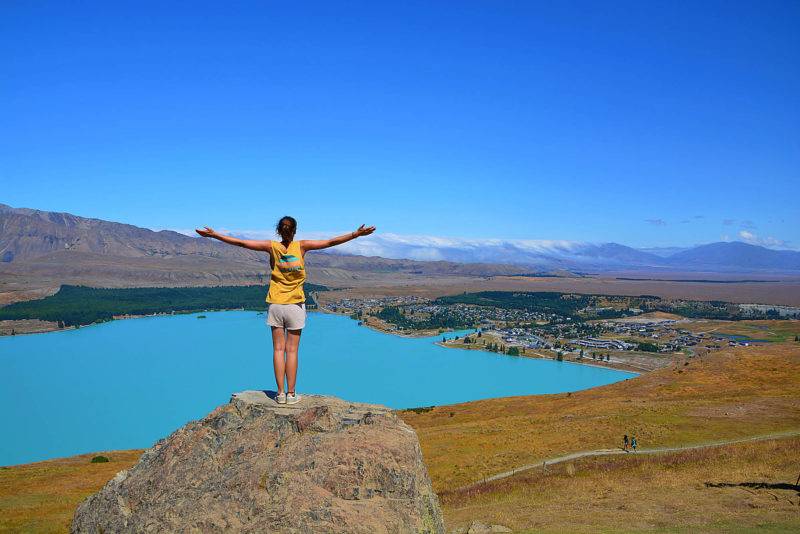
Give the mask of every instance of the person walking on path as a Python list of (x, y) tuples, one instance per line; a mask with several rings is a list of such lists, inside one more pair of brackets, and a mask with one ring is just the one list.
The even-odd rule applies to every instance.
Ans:
[(623, 450), (627, 451), (628, 449), (629, 439), (627, 434), (625, 434), (623, 440)]
[(371, 234), (375, 231), (375, 227), (362, 225), (354, 232), (325, 240), (308, 240), (294, 241), (298, 222), (293, 217), (285, 216), (277, 222), (276, 231), (282, 240), (247, 240), (219, 234), (209, 227), (195, 230), (199, 235), (216, 239), (226, 243), (257, 251), (263, 251), (269, 254), (271, 271), (270, 282), (266, 302), (270, 305), (266, 322), (271, 328), (272, 336), (274, 373), (277, 386), (276, 402), (280, 404), (293, 404), (299, 402), (301, 397), (295, 393), (298, 364), (298, 353), (300, 336), (306, 320), (304, 284), (306, 277), (304, 256), (306, 252), (340, 245), (353, 239)]
[(631, 436), (631, 446), (634, 452), (636, 451), (637, 445), (637, 441), (635, 437), (636, 436)]

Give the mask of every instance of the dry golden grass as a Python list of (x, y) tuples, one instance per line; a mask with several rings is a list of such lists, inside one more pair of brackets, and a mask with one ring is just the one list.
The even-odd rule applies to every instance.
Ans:
[[(664, 320), (680, 320), (685, 318), (682, 316), (670, 313), (659, 311), (650, 312), (644, 313), (631, 317), (616, 319), (617, 322), (633, 322), (633, 323), (645, 321)], [(602, 320), (594, 322), (603, 322)]]
[(579, 533), (622, 532), (795, 532), (800, 531), (800, 487), (794, 486), (800, 467), (797, 451), (800, 447), (800, 437), (739, 444), (657, 455), (627, 455), (583, 459), (549, 467), (546, 472), (537, 469), (504, 480), (486, 484), (467, 492), (444, 493), (439, 496), (445, 512), (448, 531), (464, 527), (476, 519), (488, 524), (501, 524), (520, 532), (570, 532)]
[(793, 341), (795, 336), (800, 335), (800, 320), (763, 320), (729, 321), (694, 320), (689, 323), (682, 324), (681, 327), (694, 332), (709, 332), (747, 336), (753, 339), (760, 339), (774, 342)]
[(435, 491), (444, 492), (481, 480), (488, 476), (547, 458), (573, 452), (622, 446), (622, 434), (636, 435), (640, 447), (680, 446), (738, 438), (800, 428), (800, 346), (793, 344), (772, 344), (762, 347), (745, 347), (716, 352), (702, 358), (696, 358), (614, 384), (572, 393), (503, 398), (439, 407), (424, 413), (402, 412), (402, 418), (417, 431)]
[(40, 333), (58, 330), (58, 323), (49, 321), (44, 321), (36, 319), (24, 319), (22, 320), (0, 320), (0, 336), (6, 335), (32, 333)]
[[(118, 472), (132, 466), (139, 458), (142, 450), (130, 450), (95, 453), (4, 468), (0, 468), (0, 532), (67, 532), (74, 512), (78, 504), (87, 497), (96, 492)], [(106, 463), (90, 463), (91, 458), (98, 455), (106, 456), (110, 461)]]
[[(378, 296), (390, 296), (413, 295), (430, 298), (467, 292), (495, 290), (500, 291), (552, 291), (570, 293), (637, 296), (644, 295), (654, 295), (670, 299), (705, 300), (718, 300), (736, 303), (760, 303), (777, 305), (800, 306), (800, 278), (788, 277), (768, 283), (693, 283), (652, 280), (621, 280), (611, 273), (598, 276), (560, 278), (556, 277), (540, 278), (513, 276), (494, 276), (488, 277), (404, 275), (393, 273), (369, 273), (368, 277), (353, 279), (352, 275), (335, 282), (323, 277), (313, 281), (335, 288), (342, 288), (342, 292), (321, 298), (360, 298)], [(619, 273), (620, 276), (629, 277), (632, 273)], [(643, 272), (634, 276), (644, 276)], [(688, 276), (695, 278), (697, 273)]]

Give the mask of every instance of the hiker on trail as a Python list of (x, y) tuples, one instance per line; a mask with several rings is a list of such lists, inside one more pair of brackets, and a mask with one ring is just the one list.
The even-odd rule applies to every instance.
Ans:
[(629, 439), (627, 434), (625, 434), (623, 440), (623, 448), (626, 452), (627, 451), (629, 442)]
[(631, 446), (635, 453), (637, 446), (637, 441), (634, 435), (631, 438)]
[(269, 254), (271, 273), (269, 288), (266, 301), (269, 305), (268, 316), (265, 323), (271, 327), (273, 350), (273, 361), (277, 390), (275, 401), (280, 404), (295, 404), (302, 398), (295, 391), (298, 362), (298, 351), (301, 332), (305, 325), (306, 317), (304, 285), (306, 278), (304, 256), (307, 251), (323, 249), (342, 244), (356, 238), (372, 234), (375, 230), (374, 226), (366, 227), (362, 224), (355, 232), (325, 240), (294, 240), (297, 224), (293, 217), (285, 216), (277, 222), (276, 233), (281, 236), (281, 241), (265, 240), (246, 240), (219, 234), (209, 227), (195, 231), (202, 236), (214, 238), (226, 243), (257, 251), (263, 251)]

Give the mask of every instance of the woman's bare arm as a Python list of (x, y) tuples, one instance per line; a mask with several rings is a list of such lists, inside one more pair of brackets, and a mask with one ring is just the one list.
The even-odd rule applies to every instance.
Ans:
[(206, 227), (202, 230), (196, 229), (197, 233), (202, 236), (217, 239), (223, 242), (234, 245), (253, 250), (262, 251), (269, 251), (271, 246), (271, 241), (267, 240), (245, 240), (219, 234), (209, 227)]
[(356, 231), (326, 240), (304, 240), (300, 241), (301, 250), (305, 253), (305, 251), (323, 249), (342, 244), (358, 237), (369, 235), (375, 231), (375, 226), (366, 227), (362, 224)]

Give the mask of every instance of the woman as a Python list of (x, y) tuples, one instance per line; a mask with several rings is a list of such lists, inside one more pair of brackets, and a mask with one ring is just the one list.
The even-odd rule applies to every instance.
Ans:
[[(267, 324), (271, 326), (273, 347), (273, 360), (277, 391), (275, 399), (279, 404), (293, 404), (299, 402), (300, 397), (295, 390), (298, 361), (298, 350), (301, 331), (305, 325), (306, 314), (303, 284), (306, 278), (304, 256), (307, 251), (323, 249), (341, 244), (361, 236), (369, 235), (375, 231), (375, 226), (366, 227), (362, 224), (355, 232), (325, 240), (308, 240), (294, 241), (297, 224), (293, 217), (285, 216), (278, 221), (276, 229), (282, 241), (260, 240), (245, 240), (219, 234), (207, 226), (204, 230), (195, 229), (201, 236), (214, 238), (227, 243), (258, 251), (265, 251), (269, 253), (271, 270), (271, 278), (266, 300), (269, 305)], [(287, 386), (284, 390), (284, 380)]]

